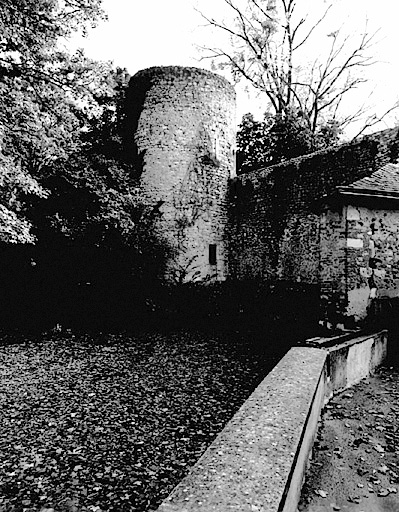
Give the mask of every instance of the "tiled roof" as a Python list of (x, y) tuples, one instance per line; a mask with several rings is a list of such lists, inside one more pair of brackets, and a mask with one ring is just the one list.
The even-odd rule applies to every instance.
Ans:
[(358, 180), (344, 188), (354, 192), (359, 191), (383, 192), (384, 193), (392, 192), (399, 193), (399, 163), (388, 163), (380, 169), (374, 172), (369, 176)]

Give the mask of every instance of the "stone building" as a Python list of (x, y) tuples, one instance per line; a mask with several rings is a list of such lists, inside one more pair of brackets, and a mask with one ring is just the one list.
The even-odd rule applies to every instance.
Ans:
[(227, 196), (229, 179), (235, 177), (235, 90), (227, 80), (210, 72), (194, 68), (172, 67), (157, 67), (138, 72), (130, 81), (128, 100), (128, 111), (134, 157), (140, 170), (140, 184), (149, 205), (160, 205), (161, 216), (156, 227), (160, 239), (171, 248), (173, 253), (168, 264), (167, 277), (172, 280), (183, 281), (209, 278), (221, 280), (227, 278), (226, 267), (227, 254), (224, 232), (227, 221)]
[(344, 291), (346, 306), (346, 315), (358, 320), (364, 317), (371, 298), (399, 296), (399, 164), (388, 163), (370, 175), (355, 181), (348, 185), (337, 187), (335, 198), (325, 210), (321, 220), (321, 267), (323, 270), (324, 286), (332, 279)]
[(334, 147), (240, 176), (235, 174), (235, 95), (233, 87), (224, 79), (207, 71), (191, 68), (168, 67), (143, 70), (131, 79), (129, 91), (129, 112), (133, 153), (141, 172), (141, 186), (149, 204), (161, 205), (162, 214), (156, 228), (161, 239), (176, 250), (168, 265), (167, 278), (183, 281), (196, 280), (254, 280), (272, 282), (300, 283), (318, 286), (324, 316), (357, 321), (365, 316), (370, 294), (393, 296), (399, 295), (399, 167), (396, 163), (399, 151), (399, 130), (395, 128), (364, 137), (358, 141)]
[(231, 195), (228, 233), (229, 243), (229, 274), (237, 279), (254, 279), (311, 284), (319, 287), (323, 316), (341, 322), (349, 319), (357, 321), (366, 315), (373, 279), (378, 286), (377, 295), (396, 296), (399, 262), (396, 258), (399, 236), (396, 225), (399, 221), (399, 204), (396, 200), (398, 171), (397, 159), (399, 147), (399, 129), (391, 129), (365, 137), (358, 141), (300, 157), (279, 165), (241, 175), (231, 182), (230, 191)]

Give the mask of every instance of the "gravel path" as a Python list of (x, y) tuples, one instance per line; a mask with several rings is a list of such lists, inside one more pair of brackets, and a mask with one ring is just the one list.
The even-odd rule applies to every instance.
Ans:
[(374, 376), (362, 382), (333, 399), (325, 409), (314, 450), (314, 457), (309, 468), (298, 509), (304, 512), (340, 511), (345, 512), (399, 512), (399, 372), (392, 368), (383, 368)]
[(51, 336), (0, 347), (0, 512), (60, 512), (141, 511), (154, 510), (186, 473), (260, 381), (276, 363), (282, 354), (271, 354), (255, 348), (239, 337), (180, 332), (165, 336), (157, 334), (137, 337), (103, 335), (95, 338), (87, 336)]

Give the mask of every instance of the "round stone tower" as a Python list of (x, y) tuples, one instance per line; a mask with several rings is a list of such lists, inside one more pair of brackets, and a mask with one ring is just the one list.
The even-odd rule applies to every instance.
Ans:
[(155, 67), (138, 72), (130, 81), (128, 95), (128, 123), (133, 150), (133, 157), (139, 172), (142, 191), (147, 203), (159, 209), (160, 214), (156, 223), (156, 232), (161, 241), (174, 251), (167, 264), (167, 278), (179, 281), (225, 278), (227, 257), (224, 237), (227, 218), (226, 207), (228, 179), (235, 175), (235, 139), (236, 135), (235, 104), (235, 92), (231, 84), (221, 77), (203, 69), (180, 67)]

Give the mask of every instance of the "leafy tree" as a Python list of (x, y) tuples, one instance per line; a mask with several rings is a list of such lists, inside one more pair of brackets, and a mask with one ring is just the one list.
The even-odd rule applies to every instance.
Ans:
[(79, 140), (79, 136), (89, 112), (95, 113), (95, 103), (94, 91), (107, 86), (104, 75), (108, 67), (85, 59), (81, 51), (71, 56), (61, 45), (61, 41), (66, 39), (76, 30), (85, 30), (88, 24), (93, 24), (102, 13), (99, 0), (66, 0), (59, 2), (55, 0), (6, 0), (0, 4), (0, 29), (2, 36), (0, 43), (0, 127), (1, 148), (0, 157), (0, 240), (4, 242), (34, 242), (24, 206), (26, 197), (32, 195), (44, 198), (49, 194), (39, 182), (40, 172), (54, 162), (65, 159), (76, 150)]
[(339, 127), (332, 121), (319, 128), (315, 134), (311, 131), (302, 116), (294, 113), (289, 113), (284, 116), (280, 114), (276, 115), (265, 114), (263, 121), (256, 121), (251, 113), (244, 115), (237, 134), (237, 166), (239, 174), (263, 167), (273, 165), (279, 162), (331, 146), (339, 141)]
[(31, 186), (22, 190), (19, 196), (19, 209), (11, 209), (18, 217), (25, 240), (20, 235), (18, 241), (33, 241), (38, 239), (42, 248), (57, 246), (61, 249), (73, 246), (112, 249), (130, 248), (142, 253), (148, 252), (144, 241), (150, 237), (150, 225), (156, 212), (148, 212), (141, 202), (134, 171), (125, 143), (125, 92), (129, 77), (126, 70), (112, 68), (110, 64), (89, 60), (80, 50), (71, 55), (60, 43), (77, 30), (83, 30), (102, 15), (99, 0), (41, 1), (20, 0), (16, 3), (9, 2), (0, 9), (3, 26), (11, 26), (0, 57), (0, 84), (3, 94), (1, 100), (4, 105), (0, 126), (4, 130), (6, 144), (2, 146), (12, 168), (18, 162), (25, 179)]
[[(135, 170), (126, 147), (125, 92), (129, 77), (125, 70), (115, 69), (108, 63), (92, 61), (80, 51), (71, 54), (63, 45), (74, 31), (83, 30), (101, 16), (100, 0), (7, 0), (0, 5), (0, 138), (0, 240), (3, 265), (1, 299), (6, 305), (5, 317), (17, 311), (16, 322), (22, 316), (31, 316), (36, 325), (67, 324), (82, 317), (115, 316), (124, 306), (128, 318), (141, 299), (134, 296), (134, 306), (131, 294), (140, 288), (140, 277), (146, 281), (141, 297), (146, 297), (148, 279), (163, 271), (164, 247), (152, 237), (152, 227), (159, 213), (157, 209), (148, 210), (143, 204), (138, 190)], [(26, 243), (23, 247), (11, 243)]]
[(50, 68), (43, 67), (44, 62), (51, 62), (57, 59), (61, 40), (66, 40), (75, 32), (79, 31), (86, 33), (88, 26), (94, 27), (99, 19), (106, 17), (101, 8), (102, 0), (2, 0), (0, 7), (0, 27), (2, 35), (1, 46), (1, 66), (5, 72), (17, 74), (33, 74), (40, 77), (45, 75), (49, 79), (57, 82), (59, 77), (50, 76)]
[(126, 142), (125, 97), (129, 76), (125, 69), (110, 69), (106, 77), (108, 87), (96, 92), (95, 97), (97, 108), (95, 114), (78, 111), (76, 118), (84, 124), (74, 139), (74, 148), (62, 157), (43, 165), (37, 174), (40, 184), (51, 192), (49, 197), (32, 199), (28, 204), (27, 214), (38, 240), (38, 251), (43, 254), (57, 247), (58, 258), (62, 263), (73, 247), (84, 252), (96, 253), (97, 268), (108, 264), (112, 253), (117, 266), (117, 258), (121, 257), (128, 260), (126, 271), (137, 276), (153, 276), (162, 271), (166, 250), (153, 234), (154, 223), (159, 215), (159, 210), (144, 205), (138, 185), (138, 176)]

